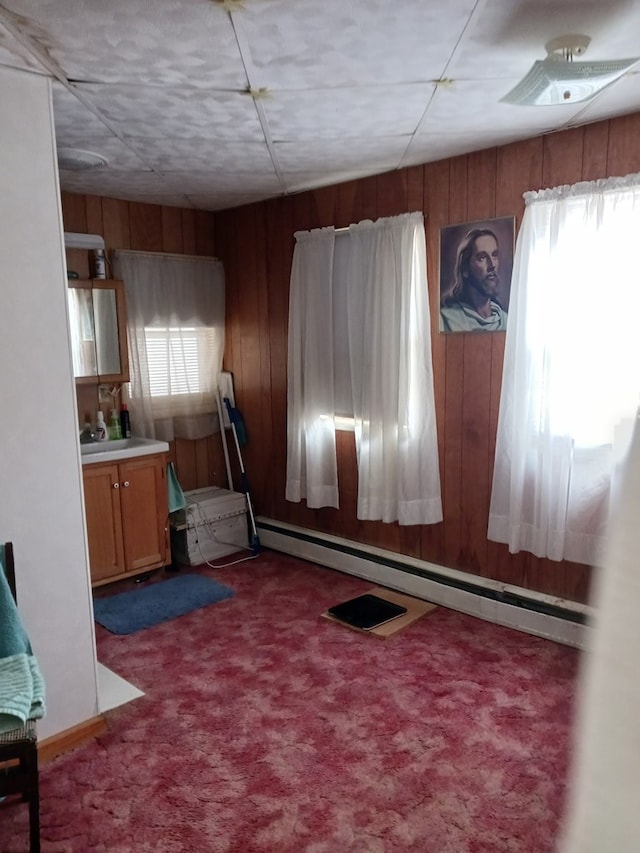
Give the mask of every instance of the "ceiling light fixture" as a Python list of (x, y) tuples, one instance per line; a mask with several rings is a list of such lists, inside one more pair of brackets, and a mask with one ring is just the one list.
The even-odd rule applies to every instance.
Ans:
[(61, 170), (74, 171), (83, 171), (92, 169), (101, 168), (108, 165), (108, 160), (101, 155), (86, 150), (64, 147), (60, 147), (57, 152), (58, 165)]
[(553, 39), (546, 44), (547, 58), (541, 61), (536, 61), (526, 76), (500, 101), (517, 105), (536, 106), (545, 106), (577, 103), (588, 100), (614, 82), (638, 62), (639, 58), (588, 62), (583, 61), (575, 62), (573, 58), (584, 54), (590, 42), (590, 38), (586, 35), (574, 34)]

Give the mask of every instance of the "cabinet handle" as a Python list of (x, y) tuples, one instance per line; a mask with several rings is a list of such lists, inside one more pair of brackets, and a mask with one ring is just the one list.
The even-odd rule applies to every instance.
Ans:
[(125, 488), (129, 487), (129, 481), (124, 481), (123, 486)]
[(118, 484), (117, 482), (112, 484), (114, 489), (118, 489), (119, 487), (119, 482)]

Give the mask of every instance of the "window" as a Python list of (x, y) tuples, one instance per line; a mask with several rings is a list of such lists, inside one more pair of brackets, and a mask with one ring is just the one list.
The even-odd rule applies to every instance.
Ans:
[(146, 327), (144, 331), (146, 337), (149, 372), (149, 385), (151, 396), (155, 397), (183, 395), (193, 393), (201, 393), (206, 383), (201, 375), (201, 365), (206, 363), (206, 351), (212, 344), (210, 330), (191, 327)]
[(501, 398), (488, 537), (508, 544), (511, 551), (527, 550), (538, 556), (592, 563), (598, 559), (607, 523), (617, 469), (624, 457), (640, 397), (640, 338), (636, 329), (640, 308), (640, 292), (635, 275), (637, 234), (640, 226), (640, 175), (525, 194), (527, 205), (517, 244)]
[(348, 320), (348, 283), (350, 248), (350, 236), (348, 232), (338, 232), (335, 237), (332, 290), (333, 302), (333, 348), (334, 370), (334, 412), (328, 413), (329, 417), (335, 415), (334, 424), (336, 429), (354, 430), (353, 395), (351, 377)]
[(291, 277), (288, 366), (288, 429), (286, 498), (295, 502), (305, 499), (310, 507), (339, 505), (335, 436), (335, 428), (352, 421), (355, 434), (358, 471), (358, 518), (405, 524), (428, 524), (442, 520), (432, 372), (424, 226), (421, 212), (349, 226), (348, 235), (336, 237), (333, 227), (297, 233)]
[(126, 288), (131, 381), (130, 386), (131, 419), (139, 434), (171, 441), (176, 437), (194, 439), (205, 437), (218, 429), (216, 395), (224, 345), (224, 277), (221, 262), (210, 259), (121, 251), (115, 254), (116, 273), (124, 280)]

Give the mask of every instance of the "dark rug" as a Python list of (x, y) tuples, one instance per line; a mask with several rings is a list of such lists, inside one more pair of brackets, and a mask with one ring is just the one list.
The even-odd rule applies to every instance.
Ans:
[(234, 590), (208, 578), (192, 574), (185, 574), (170, 579), (139, 587), (133, 590), (94, 599), (94, 620), (114, 634), (129, 634), (177, 617), (211, 604), (225, 600), (235, 595)]

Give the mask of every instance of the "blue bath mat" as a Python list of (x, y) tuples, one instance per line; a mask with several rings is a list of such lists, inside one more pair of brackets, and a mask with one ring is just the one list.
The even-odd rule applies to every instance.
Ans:
[(141, 586), (129, 591), (94, 599), (94, 620), (114, 634), (129, 634), (150, 627), (200, 608), (230, 598), (236, 594), (233, 590), (211, 579), (192, 574), (183, 574), (170, 579)]

